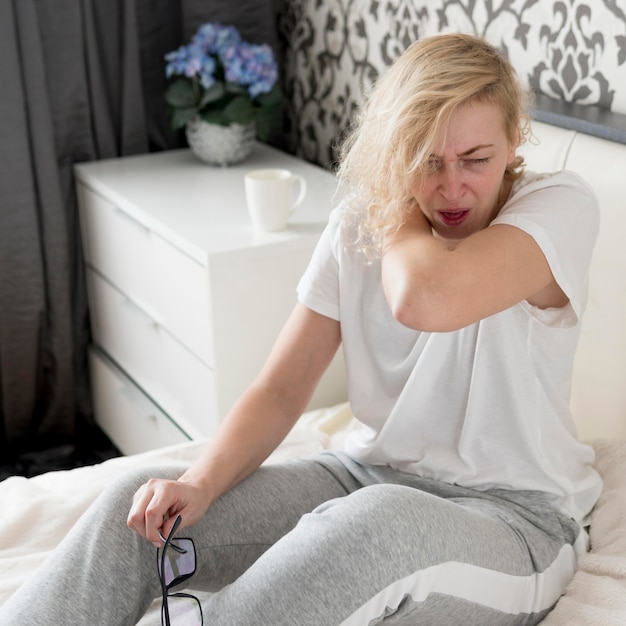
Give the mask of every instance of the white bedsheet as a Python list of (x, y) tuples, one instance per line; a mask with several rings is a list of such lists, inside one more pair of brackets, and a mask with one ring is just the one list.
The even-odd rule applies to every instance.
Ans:
[[(193, 442), (136, 455), (112, 459), (98, 465), (66, 471), (52, 472), (30, 479), (12, 477), (0, 483), (0, 604), (6, 601), (36, 569), (103, 488), (117, 476), (135, 467), (174, 462), (191, 462), (202, 448), (202, 442)], [(592, 442), (597, 452), (597, 468), (604, 478), (605, 486), (601, 499), (592, 515), (591, 535), (592, 551), (581, 558), (577, 573), (557, 606), (544, 622), (548, 626), (626, 626), (626, 441), (597, 440)], [(348, 405), (342, 405), (305, 414), (296, 427), (267, 462), (275, 462), (286, 458), (307, 456), (323, 450), (339, 448), (352, 423)]]

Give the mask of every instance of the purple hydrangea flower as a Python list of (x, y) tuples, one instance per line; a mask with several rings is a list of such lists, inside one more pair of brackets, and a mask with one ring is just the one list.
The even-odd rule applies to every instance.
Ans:
[(260, 94), (269, 92), (278, 78), (278, 72), (271, 48), (267, 45), (254, 45), (242, 42), (237, 46), (226, 49), (221, 56), (227, 82), (231, 82), (248, 87), (249, 96), (253, 98)]
[(174, 75), (184, 75), (189, 58), (189, 54), (187, 46), (180, 46), (177, 50), (170, 52), (165, 55), (165, 60), (167, 61), (166, 68), (166, 76), (169, 78)]
[(209, 23), (201, 26), (192, 39), (192, 43), (196, 44), (205, 51), (208, 55), (219, 55), (225, 50), (238, 45), (242, 41), (237, 29), (232, 26), (224, 26), (218, 23)]

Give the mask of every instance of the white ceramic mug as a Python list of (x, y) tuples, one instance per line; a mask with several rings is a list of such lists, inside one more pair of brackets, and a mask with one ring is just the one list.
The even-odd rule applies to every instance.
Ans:
[[(255, 229), (261, 231), (274, 231), (284, 229), (292, 212), (301, 205), (305, 197), (307, 189), (304, 178), (285, 169), (270, 168), (253, 170), (246, 173), (244, 179), (246, 198), (249, 214)], [(300, 188), (296, 197), (296, 187)]]

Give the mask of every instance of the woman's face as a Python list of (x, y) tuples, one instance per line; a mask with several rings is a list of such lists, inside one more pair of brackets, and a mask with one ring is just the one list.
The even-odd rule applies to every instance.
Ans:
[(429, 172), (415, 180), (411, 190), (421, 210), (437, 234), (446, 239), (462, 239), (486, 227), (498, 213), (507, 199), (512, 183), (503, 180), (506, 167), (514, 160), (517, 142), (509, 143), (504, 127), (503, 114), (494, 104), (471, 102), (460, 107), (452, 114), (445, 136), (438, 142), (435, 152), (430, 156)]

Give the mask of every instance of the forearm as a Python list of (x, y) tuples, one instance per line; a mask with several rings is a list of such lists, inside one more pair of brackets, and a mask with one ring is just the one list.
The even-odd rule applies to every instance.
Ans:
[(239, 399), (220, 426), (217, 433), (207, 444), (198, 460), (181, 476), (180, 481), (194, 484), (200, 487), (205, 494), (209, 505), (235, 485), (256, 470), (281, 442), (290, 430), (300, 414), (300, 408), (289, 410), (285, 408), (283, 403), (260, 385), (254, 385)]
[(458, 240), (449, 240), (433, 235), (425, 218), (416, 212), (397, 232), (387, 238), (382, 259), (382, 279), (385, 295), (395, 319), (410, 328), (431, 332), (447, 332), (459, 329), (502, 311), (526, 299), (539, 307), (563, 306), (567, 299), (555, 279), (541, 249), (533, 237), (520, 228), (508, 224), (490, 225)]
[(255, 470), (280, 443), (306, 408), (320, 379), (336, 352), (341, 339), (338, 322), (320, 315), (299, 304), (290, 317), (264, 367), (253, 384), (235, 404), (199, 459), (180, 479), (200, 485), (206, 494), (209, 504)]
[(160, 535), (167, 536), (178, 514), (182, 517), (182, 528), (196, 523), (217, 498), (255, 470), (280, 442), (297, 418), (298, 412), (282, 412), (275, 401), (259, 387), (253, 385), (235, 405), (214, 436), (207, 444), (199, 459), (177, 480), (151, 479), (139, 488), (135, 494), (128, 518), (128, 526), (156, 545), (160, 545)]

